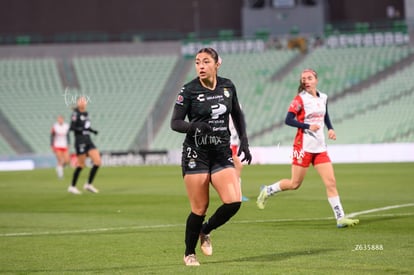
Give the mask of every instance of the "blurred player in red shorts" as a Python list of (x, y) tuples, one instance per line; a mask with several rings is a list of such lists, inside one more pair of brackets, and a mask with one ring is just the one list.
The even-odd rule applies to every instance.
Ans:
[(57, 120), (52, 127), (51, 132), (51, 147), (56, 157), (57, 161), (56, 171), (59, 178), (63, 178), (64, 174), (64, 169), (63, 171), (64, 166), (68, 164), (70, 160), (68, 147), (69, 143), (69, 126), (64, 120), (63, 115), (58, 115)]

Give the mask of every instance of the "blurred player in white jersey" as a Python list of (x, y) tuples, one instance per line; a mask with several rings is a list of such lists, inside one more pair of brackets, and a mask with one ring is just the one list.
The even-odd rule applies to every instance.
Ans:
[[(239, 137), (236, 129), (233, 123), (231, 116), (230, 115), (229, 120), (230, 140), (230, 144), (232, 152), (232, 156), (237, 175), (241, 185), (241, 174), (243, 167), (243, 165), (239, 157), (237, 156), (239, 143)], [(248, 201), (249, 199), (245, 196), (242, 195), (242, 201)]]
[(56, 157), (57, 161), (56, 171), (59, 178), (63, 178), (64, 174), (64, 166), (68, 164), (70, 160), (68, 147), (69, 143), (69, 124), (65, 122), (63, 116), (59, 115), (57, 118), (57, 120), (52, 127), (51, 132), (51, 147)]
[(357, 219), (346, 218), (337, 189), (333, 166), (327, 152), (324, 133), (324, 126), (328, 127), (328, 138), (336, 140), (336, 135), (330, 120), (327, 107), (327, 95), (317, 90), (318, 77), (316, 72), (311, 69), (306, 69), (301, 72), (300, 84), (298, 88), (298, 93), (291, 103), (285, 121), (287, 125), (298, 128), (293, 147), (293, 158), (290, 179), (283, 179), (268, 186), (262, 186), (261, 191), (257, 199), (257, 205), (260, 209), (264, 209), (266, 199), (279, 192), (289, 190), (296, 190), (301, 186), (309, 166), (312, 164), (319, 174), (325, 184), (328, 200), (336, 219), (338, 228), (356, 225), (360, 221)]

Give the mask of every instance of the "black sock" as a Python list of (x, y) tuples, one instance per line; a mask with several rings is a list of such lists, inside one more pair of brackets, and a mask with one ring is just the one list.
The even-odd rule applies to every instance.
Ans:
[(76, 168), (73, 174), (72, 182), (72, 186), (76, 186), (77, 181), (80, 173), (82, 169), (82, 167), (76, 167)]
[(208, 234), (213, 230), (224, 224), (233, 216), (237, 213), (241, 205), (241, 202), (233, 202), (235, 203), (225, 204), (221, 205), (216, 211), (210, 218), (207, 222), (203, 224), (202, 229), (202, 233), (207, 234)]
[(191, 212), (187, 218), (185, 236), (185, 246), (186, 244), (185, 256), (192, 254), (195, 254), (195, 248), (197, 244), (200, 232), (205, 216), (200, 216), (195, 214)]
[(94, 178), (99, 167), (100, 166), (94, 165), (93, 166), (90, 171), (88, 182), (88, 184), (92, 184)]

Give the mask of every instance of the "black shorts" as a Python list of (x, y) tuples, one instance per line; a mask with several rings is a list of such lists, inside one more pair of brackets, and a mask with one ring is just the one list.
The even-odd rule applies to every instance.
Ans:
[(183, 148), (182, 157), (182, 172), (183, 176), (186, 174), (194, 174), (207, 173), (212, 174), (221, 170), (225, 168), (234, 167), (231, 148), (227, 145), (214, 147), (215, 148), (207, 147), (197, 147), (194, 145), (184, 144)]
[(86, 154), (90, 151), (89, 150), (95, 149), (96, 147), (92, 141), (83, 141), (81, 142), (75, 142), (75, 146), (76, 154), (79, 155)]

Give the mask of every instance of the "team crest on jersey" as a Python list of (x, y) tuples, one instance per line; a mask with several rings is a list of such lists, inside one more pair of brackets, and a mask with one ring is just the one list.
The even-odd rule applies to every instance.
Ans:
[(190, 159), (188, 165), (188, 166), (190, 169), (194, 169), (196, 167), (196, 163), (194, 159)]
[(224, 93), (224, 96), (228, 98), (230, 95), (230, 94), (227, 88), (224, 88), (223, 95)]

